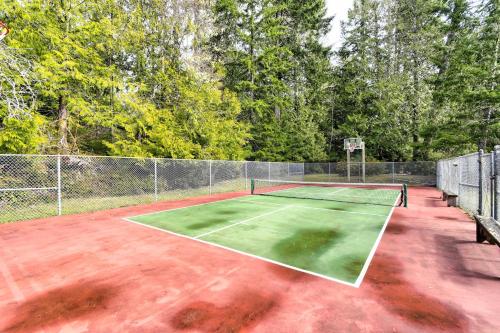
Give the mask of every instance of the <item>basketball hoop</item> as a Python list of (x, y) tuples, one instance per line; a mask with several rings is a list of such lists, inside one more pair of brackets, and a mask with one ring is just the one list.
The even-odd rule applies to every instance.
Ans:
[(362, 138), (348, 138), (344, 139), (344, 148), (347, 154), (347, 181), (351, 183), (351, 155), (357, 150), (361, 150), (361, 158), (362, 178), (362, 182), (365, 182), (365, 145)]
[(0, 21), (0, 41), (4, 39), (10, 31), (10, 30), (6, 24), (4, 22)]
[(346, 138), (348, 139), (344, 139), (344, 148), (345, 150), (349, 150), (350, 153), (352, 153), (357, 149), (362, 149), (365, 147), (361, 138)]

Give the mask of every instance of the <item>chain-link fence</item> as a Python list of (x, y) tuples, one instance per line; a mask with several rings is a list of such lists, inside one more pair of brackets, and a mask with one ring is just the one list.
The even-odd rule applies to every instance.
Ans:
[[(11, 221), (99, 210), (154, 202), (160, 200), (172, 200), (216, 193), (250, 190), (250, 179), (344, 182), (363, 182), (362, 164), (358, 162), (348, 163), (305, 163), (281, 162), (180, 160), (155, 158), (139, 158), (79, 156), (29, 155), (0, 155), (0, 223)], [(386, 163), (365, 163), (365, 181), (373, 183), (395, 183), (404, 182), (414, 185), (435, 185), (435, 164), (431, 162), (388, 162)]]
[(218, 161), (188, 160), (86, 156), (0, 155), (0, 223), (12, 221), (99, 210), (154, 202), (160, 200), (172, 200), (218, 193), (249, 190), (251, 178), (294, 180), (303, 180), (304, 170), (304, 163), (237, 161)]
[(363, 178), (363, 166), (361, 162), (354, 162), (348, 163), (344, 162), (330, 163), (306, 163), (304, 167), (304, 180), (309, 181), (342, 182), (359, 183), (363, 182), (372, 183), (406, 183), (412, 185), (419, 185), (436, 186), (436, 162), (422, 161), (424, 162), (369, 162), (365, 163), (365, 170)]
[(494, 152), (486, 154), (482, 152), (475, 153), (450, 159), (439, 161), (437, 167), (437, 187), (449, 194), (455, 194), (458, 198), (458, 205), (470, 213), (488, 217), (494, 217), (498, 222), (499, 216), (500, 204), (499, 200), (500, 192), (500, 147), (497, 146)]

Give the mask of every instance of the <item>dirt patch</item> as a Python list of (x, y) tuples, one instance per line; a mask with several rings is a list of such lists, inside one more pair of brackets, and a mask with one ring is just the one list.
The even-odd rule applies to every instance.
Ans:
[(20, 305), (14, 310), (15, 316), (15, 320), (2, 330), (6, 332), (24, 332), (42, 329), (57, 323), (65, 322), (74, 319), (93, 313), (106, 310), (111, 299), (115, 297), (118, 292), (117, 288), (113, 286), (88, 281), (70, 285), (55, 289), (50, 290), (45, 293), (30, 299)]
[(268, 266), (268, 270), (276, 276), (284, 280), (293, 282), (302, 281), (312, 277), (312, 275), (296, 270), (281, 266), (274, 264), (269, 264)]
[(406, 233), (410, 228), (400, 223), (396, 223), (392, 222), (393, 223), (389, 223), (386, 229), (386, 232), (391, 234), (395, 234), (397, 235)]
[(472, 219), (468, 220), (464, 219), (463, 216), (455, 217), (445, 216), (439, 215), (438, 217), (438, 215), (433, 218), (438, 219), (450, 221), (453, 221), (467, 223), (474, 223), (474, 221)]
[(424, 207), (445, 207), (445, 203), (443, 203), (443, 201), (439, 199), (430, 199), (426, 198), (425, 200), (424, 198)]
[(441, 331), (463, 332), (467, 331), (468, 323), (463, 314), (455, 308), (442, 302), (436, 298), (418, 291), (415, 287), (402, 276), (402, 270), (400, 264), (395, 257), (389, 256), (377, 255), (373, 261), (366, 277), (366, 281), (372, 286), (379, 300), (387, 309), (414, 324), (435, 328)]
[(212, 303), (200, 301), (194, 302), (179, 311), (170, 321), (172, 327), (179, 330), (199, 330), (205, 332), (238, 332), (244, 329), (255, 326), (261, 320), (268, 315), (271, 310), (277, 307), (277, 303), (273, 298), (259, 294), (255, 292), (247, 292), (239, 295), (230, 304), (220, 307)]

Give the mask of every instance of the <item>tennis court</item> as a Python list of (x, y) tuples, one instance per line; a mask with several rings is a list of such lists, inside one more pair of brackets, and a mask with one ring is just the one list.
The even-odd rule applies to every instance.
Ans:
[(401, 185), (381, 185), (290, 182), (284, 181), (252, 180), (252, 195), (125, 218), (131, 222), (138, 223), (201, 242), (230, 250), (348, 285), (359, 287), (387, 223), (395, 206), (403, 202), (404, 192)]

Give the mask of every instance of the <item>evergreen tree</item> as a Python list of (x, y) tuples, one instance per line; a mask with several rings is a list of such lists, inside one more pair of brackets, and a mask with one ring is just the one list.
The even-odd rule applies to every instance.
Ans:
[[(328, 48), (322, 47), (319, 41), (328, 29), (329, 20), (324, 18), (325, 10), (324, 1), (312, 1), (305, 4), (295, 1), (220, 0), (215, 3), (215, 25), (217, 30), (212, 39), (214, 56), (224, 70), (224, 85), (238, 94), (242, 104), (242, 112), (241, 119), (251, 124), (253, 158), (268, 160), (284, 160), (324, 159), (326, 156), (324, 152), (325, 140), (319, 129), (326, 103), (317, 96), (319, 86), (329, 79), (322, 75), (329, 66)], [(308, 128), (312, 133), (305, 133), (297, 128)]]
[(438, 97), (440, 102), (446, 109), (445, 118), (438, 132), (434, 148), (439, 151), (458, 153), (474, 151), (478, 149), (492, 149), (500, 140), (499, 112), (500, 96), (498, 88), (499, 74), (498, 66), (500, 38), (500, 13), (498, 1), (493, 0), (482, 2), (470, 10), (460, 2), (455, 3), (455, 11), (451, 11), (452, 22), (457, 22), (456, 16), (460, 17), (461, 27), (453, 36), (453, 41), (446, 65), (446, 70), (439, 76)]

